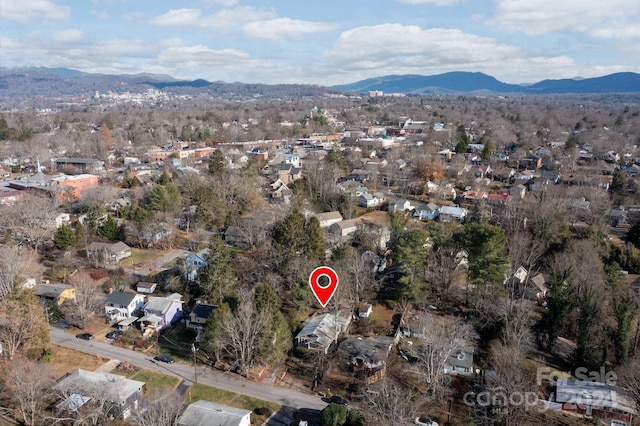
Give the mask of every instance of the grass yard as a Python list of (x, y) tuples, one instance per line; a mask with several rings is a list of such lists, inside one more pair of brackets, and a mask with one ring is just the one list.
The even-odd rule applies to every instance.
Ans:
[(199, 384), (193, 384), (185, 396), (186, 402), (188, 404), (200, 400), (205, 400), (225, 404), (229, 404), (237, 395), (236, 393), (198, 383)]
[(121, 261), (121, 265), (127, 267), (140, 266), (157, 258), (163, 254), (152, 251), (134, 248), (131, 248), (131, 256)]
[[(239, 395), (233, 402), (231, 405), (253, 411), (251, 415), (253, 425), (254, 424), (263, 424), (269, 416), (277, 411), (282, 407), (279, 404), (262, 400), (245, 395)], [(263, 407), (267, 408), (268, 412), (264, 415), (257, 415), (256, 410)]]
[(176, 377), (171, 376), (147, 370), (143, 370), (138, 372), (128, 379), (145, 382), (145, 388), (147, 392), (159, 388), (168, 388), (173, 389), (179, 384), (180, 380)]
[(54, 345), (51, 345), (53, 352), (51, 359), (47, 364), (54, 377), (58, 378), (68, 373), (81, 369), (92, 371), (104, 364), (107, 360), (107, 359), (88, 354), (86, 354), (66, 348)]

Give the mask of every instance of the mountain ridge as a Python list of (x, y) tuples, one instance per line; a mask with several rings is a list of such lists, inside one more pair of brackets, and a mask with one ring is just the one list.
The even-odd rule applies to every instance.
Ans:
[(209, 93), (218, 97), (249, 97), (266, 93), (285, 96), (316, 96), (325, 93), (382, 91), (387, 93), (422, 94), (511, 94), (534, 95), (624, 93), (640, 93), (640, 74), (629, 72), (616, 73), (594, 78), (550, 79), (532, 83), (514, 84), (505, 83), (489, 75), (479, 72), (456, 71), (429, 76), (414, 74), (380, 76), (348, 84), (332, 86), (323, 86), (303, 84), (279, 84), (273, 85), (236, 82), (230, 83), (218, 81), (212, 82), (203, 79), (187, 80), (177, 79), (169, 75), (145, 73), (116, 75), (87, 73), (73, 69), (37, 67), (9, 68), (0, 67), (0, 98), (30, 98), (50, 94), (58, 96), (92, 96), (96, 91), (103, 92), (112, 90), (142, 92), (152, 88), (184, 94)]
[(381, 91), (385, 92), (411, 94), (466, 93), (488, 92), (497, 93), (544, 94), (565, 94), (572, 93), (577, 94), (600, 93), (633, 93), (640, 92), (640, 74), (629, 72), (621, 72), (593, 78), (567, 79), (547, 79), (535, 83), (519, 84), (512, 84), (504, 83), (489, 75), (479, 72), (471, 72), (455, 71), (431, 76), (415, 75), (390, 75), (371, 78), (348, 84), (333, 86), (334, 89), (349, 92)]

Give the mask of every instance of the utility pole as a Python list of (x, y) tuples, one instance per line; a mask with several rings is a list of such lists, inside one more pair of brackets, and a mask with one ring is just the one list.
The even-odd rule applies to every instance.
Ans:
[(192, 353), (193, 355), (194, 375), (194, 383), (198, 384), (197, 373), (196, 353), (196, 348), (194, 343), (192, 343), (191, 348)]

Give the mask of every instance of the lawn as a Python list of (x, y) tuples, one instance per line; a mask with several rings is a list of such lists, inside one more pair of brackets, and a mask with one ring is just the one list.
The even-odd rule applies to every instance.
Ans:
[(125, 259), (121, 262), (122, 266), (128, 267), (132, 267), (133, 265), (140, 266), (157, 258), (163, 254), (152, 251), (134, 248), (131, 248), (131, 256)]
[[(270, 415), (279, 410), (281, 406), (279, 404), (262, 400), (245, 395), (240, 395), (234, 400), (232, 405), (241, 408), (253, 411), (251, 415), (253, 425), (254, 424), (263, 424), (267, 419)], [(257, 415), (256, 410), (263, 407), (268, 409), (267, 414), (263, 415)]]
[(224, 404), (228, 404), (238, 395), (233, 392), (201, 384), (193, 384), (185, 396), (187, 404), (200, 400), (205, 400)]
[(68, 373), (81, 369), (92, 371), (104, 364), (107, 360), (107, 359), (76, 351), (56, 345), (52, 345), (53, 354), (50, 361), (47, 364), (50, 370), (55, 377), (60, 377)]
[(159, 388), (164, 388), (173, 389), (177, 386), (180, 381), (177, 377), (175, 377), (147, 370), (141, 370), (132, 376), (130, 379), (140, 381), (145, 383), (145, 388), (147, 392)]

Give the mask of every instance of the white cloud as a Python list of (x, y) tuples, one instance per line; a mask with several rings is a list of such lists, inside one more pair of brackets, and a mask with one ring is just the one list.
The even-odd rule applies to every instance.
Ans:
[(110, 15), (107, 11), (92, 10), (91, 13), (91, 15), (97, 18), (102, 19), (107, 19), (111, 16)]
[(538, 54), (530, 54), (517, 47), (498, 42), (494, 39), (466, 33), (455, 29), (424, 29), (414, 26), (406, 26), (399, 24), (383, 24), (383, 25), (355, 28), (344, 32), (340, 35), (332, 49), (324, 54), (325, 59), (332, 62), (344, 72), (367, 79), (373, 75), (398, 74), (434, 74), (449, 71), (479, 71), (515, 82), (530, 81), (534, 75), (543, 78), (552, 77), (572, 77), (582, 69), (572, 58), (563, 55), (555, 56), (545, 56)]
[(52, 35), (52, 40), (63, 43), (76, 42), (82, 40), (84, 37), (84, 32), (80, 30), (76, 29), (69, 29), (57, 32)]
[(465, 0), (395, 0), (396, 2), (410, 4), (432, 4), (440, 6), (445, 6), (452, 5), (463, 1)]
[(177, 9), (171, 10), (164, 14), (155, 18), (152, 22), (157, 25), (164, 26), (176, 27), (199, 26), (201, 25), (201, 19), (202, 15), (200, 9), (194, 9), (184, 8), (182, 9)]
[(489, 21), (502, 28), (514, 31), (522, 31), (528, 34), (543, 34), (562, 30), (582, 32), (590, 30), (608, 20), (638, 14), (640, 10), (640, 3), (636, 0), (611, 0), (605, 1), (595, 0), (498, 0), (493, 18)]
[(255, 21), (271, 19), (275, 18), (276, 16), (275, 12), (263, 9), (256, 9), (249, 6), (223, 10), (206, 18), (204, 23), (207, 29), (220, 33), (227, 33), (231, 32), (235, 29), (242, 28), (245, 23)]
[(234, 6), (239, 3), (239, 0), (201, 0), (201, 4), (202, 3), (206, 5), (219, 5), (225, 7), (229, 7)]
[(255, 21), (247, 23), (244, 27), (244, 35), (250, 38), (276, 41), (280, 41), (288, 39), (297, 39), (304, 34), (330, 31), (338, 27), (334, 24), (296, 20), (288, 18), (279, 18), (271, 20)]
[(243, 67), (254, 67), (266, 65), (263, 61), (253, 57), (245, 52), (233, 49), (229, 49), (215, 50), (203, 45), (170, 47), (162, 51), (157, 57), (159, 64), (165, 67), (172, 69), (189, 68), (200, 69), (201, 72), (209, 68), (240, 69)]
[(181, 27), (202, 27), (214, 32), (223, 33), (228, 33), (236, 29), (242, 28), (243, 24), (253, 21), (269, 19), (276, 17), (274, 12), (246, 6), (230, 9), (224, 9), (214, 14), (208, 15), (203, 15), (200, 9), (187, 8), (170, 10), (170, 11), (153, 19), (153, 23), (160, 26)]
[(640, 39), (640, 24), (634, 23), (621, 22), (609, 26), (605, 26), (598, 28), (591, 32), (591, 35), (602, 38), (617, 39), (622, 39), (626, 40), (633, 39)]
[(0, 18), (25, 23), (29, 22), (35, 18), (58, 19), (65, 19), (69, 18), (71, 11), (70, 7), (58, 5), (48, 0), (23, 0), (19, 1), (13, 0), (0, 0)]

